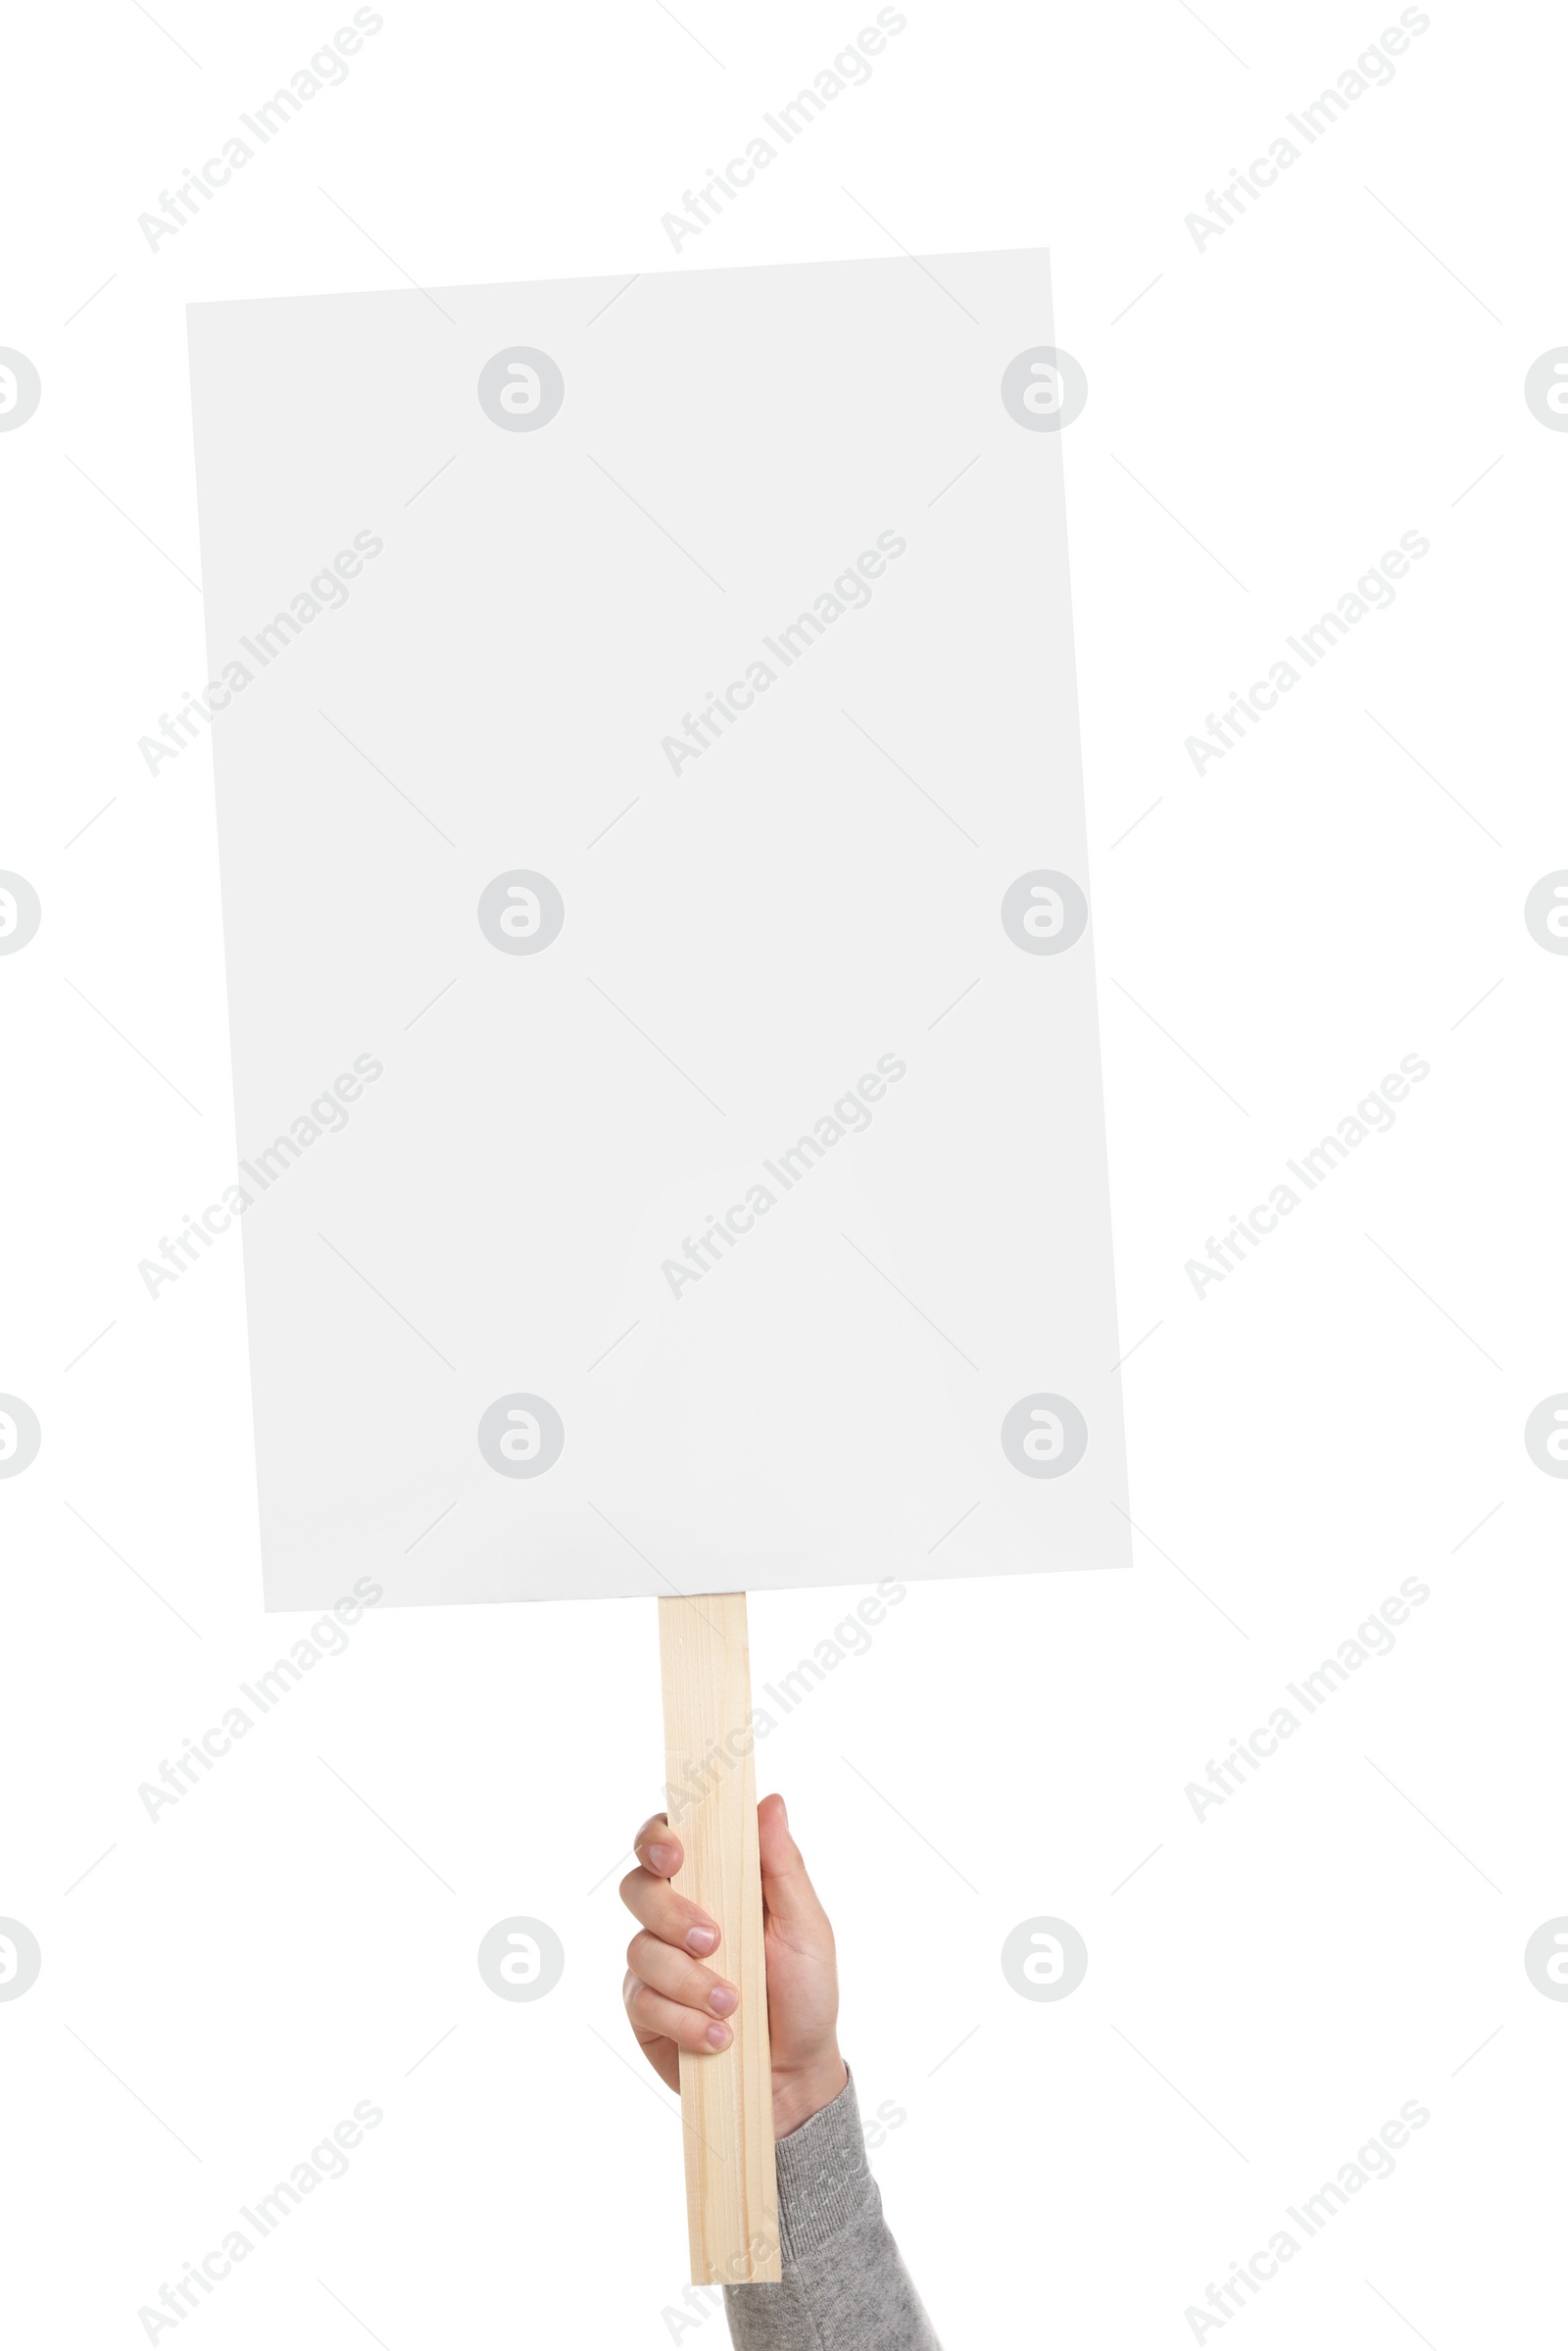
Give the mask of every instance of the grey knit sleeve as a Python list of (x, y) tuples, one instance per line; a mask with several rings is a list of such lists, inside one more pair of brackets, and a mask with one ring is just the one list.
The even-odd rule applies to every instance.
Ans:
[(783, 2282), (724, 2288), (726, 2312), (735, 2351), (941, 2351), (882, 2213), (880, 2196), (867, 2163), (853, 2079), (835, 2101), (775, 2145)]

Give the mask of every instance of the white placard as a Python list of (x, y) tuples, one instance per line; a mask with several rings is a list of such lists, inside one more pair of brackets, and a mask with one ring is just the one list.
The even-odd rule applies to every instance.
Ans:
[(1053, 350), (1047, 257), (1021, 252), (202, 306), (191, 311), (193, 383), (258, 1464), (269, 1605), (318, 1606), (371, 1569), (394, 1603), (628, 1594), (1126, 1564), (1127, 1498), (1059, 437), (1084, 396), (1074, 363)]

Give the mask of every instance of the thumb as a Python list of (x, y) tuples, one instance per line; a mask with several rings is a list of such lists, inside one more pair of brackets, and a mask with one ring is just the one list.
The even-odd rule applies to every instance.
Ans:
[(759, 1835), (763, 1902), (768, 1919), (792, 1938), (807, 1939), (821, 1937), (831, 1940), (831, 1930), (789, 1827), (784, 1799), (777, 1794), (764, 1797), (759, 1807)]

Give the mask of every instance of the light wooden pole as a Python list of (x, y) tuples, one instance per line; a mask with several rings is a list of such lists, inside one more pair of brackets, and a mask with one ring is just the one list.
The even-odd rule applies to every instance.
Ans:
[(715, 2055), (679, 2054), (692, 2283), (777, 2282), (781, 2278), (759, 1845), (752, 1740), (746, 1595), (731, 1593), (662, 1597), (659, 1602), (669, 1819), (685, 1854), (673, 1886), (718, 1922), (722, 1938), (713, 1963), (740, 1994), (730, 2047)]

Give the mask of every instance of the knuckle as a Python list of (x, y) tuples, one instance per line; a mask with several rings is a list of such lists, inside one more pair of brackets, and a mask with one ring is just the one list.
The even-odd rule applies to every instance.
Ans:
[(683, 1970), (680, 1997), (683, 2003), (693, 2008), (706, 2008), (710, 1993), (714, 1988), (718, 1980), (710, 1970), (694, 1962)]
[(629, 1975), (624, 1987), (624, 1999), (628, 2014), (634, 2023), (647, 2024), (651, 1996), (648, 1985), (633, 1975)]

